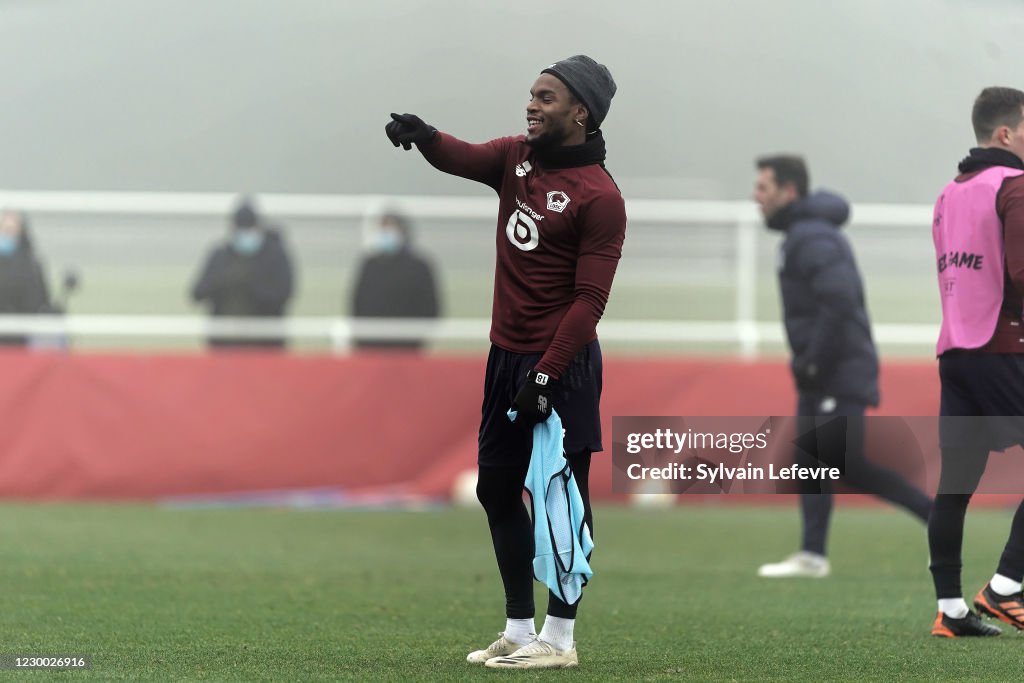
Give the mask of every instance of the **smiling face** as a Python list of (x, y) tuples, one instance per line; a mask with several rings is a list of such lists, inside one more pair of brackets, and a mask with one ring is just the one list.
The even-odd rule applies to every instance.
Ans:
[[(543, 73), (538, 77), (530, 91), (530, 99), (527, 106), (527, 142), (535, 147), (541, 147), (582, 144), (586, 139), (586, 126), (588, 114), (585, 106), (577, 100), (561, 80), (549, 73)], [(583, 125), (578, 125), (575, 121), (580, 121)]]

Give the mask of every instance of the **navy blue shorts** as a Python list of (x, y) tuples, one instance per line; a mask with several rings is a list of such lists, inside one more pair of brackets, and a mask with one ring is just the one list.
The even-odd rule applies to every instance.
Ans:
[[(974, 448), (1000, 451), (1016, 444), (1024, 444), (1024, 399), (1024, 354), (1010, 354), (986, 353), (973, 350), (950, 350), (939, 357), (939, 369), (941, 384), (940, 415), (940, 445), (944, 448)], [(960, 415), (962, 419), (941, 419)]]
[[(532, 451), (532, 433), (514, 425), (508, 418), (507, 413), (527, 374), (539, 361), (542, 354), (523, 354), (507, 351), (492, 344), (487, 363), (481, 421), (478, 442), (478, 465), (494, 467), (527, 467)], [(586, 450), (593, 452), (602, 451), (599, 403), (602, 386), (602, 356), (599, 342), (595, 340), (588, 344), (575, 356), (561, 375), (554, 396), (554, 407), (561, 419), (565, 431), (564, 448), (567, 453), (576, 453)]]

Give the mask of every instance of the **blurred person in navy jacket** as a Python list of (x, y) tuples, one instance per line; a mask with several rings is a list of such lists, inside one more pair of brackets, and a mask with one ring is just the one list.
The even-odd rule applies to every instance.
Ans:
[[(280, 230), (265, 224), (249, 198), (241, 198), (232, 216), (230, 233), (227, 239), (211, 250), (191, 292), (192, 300), (207, 305), (212, 316), (241, 317), (282, 317), (293, 294), (294, 284), (293, 267)], [(278, 336), (261, 337), (210, 337), (210, 347), (284, 347), (285, 340)]]
[[(387, 213), (382, 217), (371, 252), (359, 263), (352, 303), (352, 315), (357, 318), (415, 318), (432, 319), (441, 316), (441, 306), (437, 280), (431, 263), (413, 247), (411, 225), (406, 217), (395, 213)], [(424, 345), (424, 339), (377, 339), (357, 336), (354, 344), (359, 348), (370, 348), (394, 350), (418, 350)]]
[[(933, 503), (928, 495), (891, 469), (871, 462), (864, 454), (864, 415), (867, 407), (879, 405), (879, 365), (866, 304), (863, 283), (850, 242), (840, 230), (850, 217), (850, 206), (842, 196), (823, 190), (809, 192), (809, 174), (804, 159), (793, 155), (777, 155), (758, 158), (754, 197), (769, 229), (782, 233), (776, 265), (786, 336), (792, 357), (790, 367), (798, 397), (796, 462), (803, 467), (824, 463), (842, 470), (844, 483), (902, 507), (926, 524)], [(800, 551), (777, 563), (761, 565), (758, 574), (763, 577), (795, 577), (824, 578), (832, 571), (825, 551), (834, 501), (828, 481), (800, 480), (800, 508), (803, 532)], [(843, 428), (833, 433), (822, 427), (830, 422)]]
[[(23, 212), (8, 209), (0, 213), (0, 315), (46, 314), (54, 312), (42, 265), (35, 252), (28, 219)], [(24, 335), (0, 335), (0, 345), (25, 345), (29, 339)]]

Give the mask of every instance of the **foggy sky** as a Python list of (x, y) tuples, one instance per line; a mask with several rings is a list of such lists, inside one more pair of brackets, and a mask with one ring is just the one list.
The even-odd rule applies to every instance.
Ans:
[(526, 94), (539, 71), (553, 61), (584, 51), (610, 67), (619, 87), (604, 127), (611, 169), (627, 197), (744, 199), (749, 193), (752, 157), (765, 152), (798, 151), (808, 155), (814, 184), (834, 187), (860, 202), (931, 202), (972, 142), (969, 116), (972, 99), (986, 85), (1024, 86), (1024, 3), (1013, 0), (762, 0), (592, 2), (441, 0), (398, 0), (390, 3), (338, 0), (0, 0), (0, 60), (5, 66), (0, 101), (0, 189), (488, 194), (487, 189), (433, 172), (418, 158), (391, 148), (382, 132), (390, 110), (415, 112), (439, 128), (474, 142), (524, 131)]

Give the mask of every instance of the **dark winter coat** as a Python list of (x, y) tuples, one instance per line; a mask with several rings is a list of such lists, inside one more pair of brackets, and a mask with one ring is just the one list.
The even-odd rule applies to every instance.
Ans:
[[(229, 242), (212, 249), (192, 289), (191, 295), (194, 301), (207, 304), (212, 316), (249, 317), (276, 317), (285, 315), (286, 307), (293, 294), (294, 280), (292, 265), (279, 230), (268, 229), (259, 249), (251, 255), (238, 252)], [(210, 338), (210, 346), (284, 346), (284, 339), (276, 338)]]
[[(48, 288), (42, 267), (34, 252), (28, 239), (23, 238), (17, 249), (10, 255), (0, 255), (0, 315), (45, 314), (53, 312)], [(24, 335), (1, 335), (0, 345), (24, 345), (27, 341)]]
[[(352, 315), (358, 318), (435, 318), (441, 315), (437, 283), (430, 263), (407, 247), (394, 253), (380, 253), (369, 256), (360, 264), (354, 291)], [(423, 340), (385, 340), (364, 338), (355, 340), (358, 347), (397, 348), (415, 349), (423, 345)]]
[(865, 303), (864, 289), (851, 246), (839, 228), (849, 219), (850, 207), (844, 198), (828, 192), (820, 191), (787, 205), (769, 220), (769, 227), (783, 231), (785, 235), (779, 250), (778, 275), (786, 333), (792, 353), (791, 367), (801, 393), (854, 399), (875, 406), (879, 401), (877, 356)]

